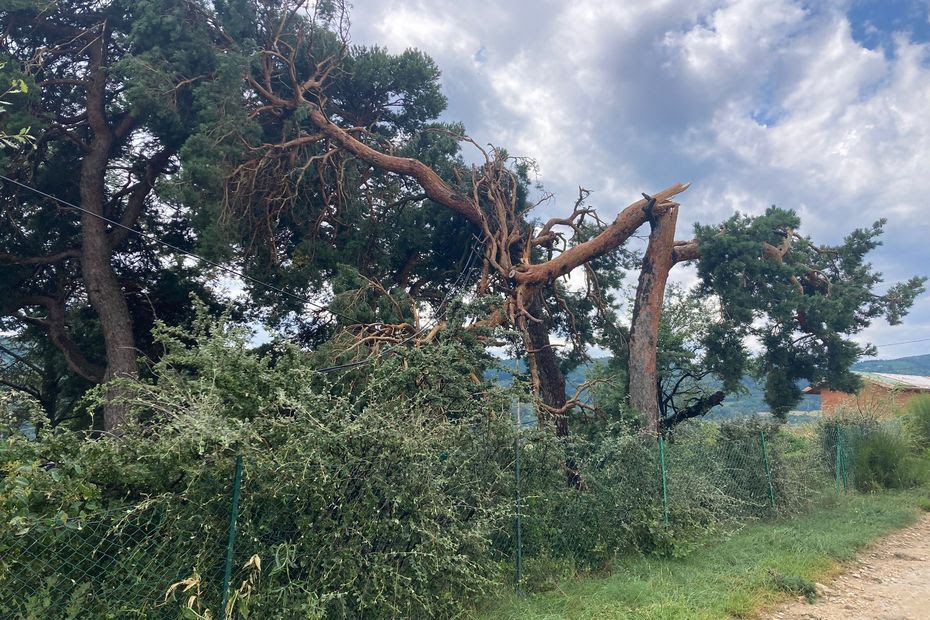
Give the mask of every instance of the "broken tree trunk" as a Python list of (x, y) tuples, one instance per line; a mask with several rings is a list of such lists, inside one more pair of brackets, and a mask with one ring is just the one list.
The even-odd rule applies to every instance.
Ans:
[(643, 433), (658, 434), (659, 410), (657, 363), (657, 349), (659, 329), (665, 290), (670, 269), (675, 263), (673, 254), (675, 229), (677, 220), (677, 205), (662, 213), (650, 213), (651, 231), (639, 278), (634, 304), (629, 347), (628, 393), (629, 405), (640, 415)]

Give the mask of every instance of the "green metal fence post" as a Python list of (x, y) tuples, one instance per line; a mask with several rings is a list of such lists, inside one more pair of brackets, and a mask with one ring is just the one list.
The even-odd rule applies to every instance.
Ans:
[(240, 454), (236, 459), (230, 511), (228, 537), (224, 572), (222, 588), (222, 600), (221, 613), (223, 618), (227, 618), (227, 613), (226, 609), (228, 601), (236, 534), (236, 526), (238, 511), (242, 473), (242, 457)]
[(842, 434), (843, 440), (842, 444), (843, 450), (843, 466), (842, 470), (843, 478), (843, 486), (844, 492), (848, 493), (849, 487), (848, 463), (849, 459), (847, 438), (844, 430)]
[(515, 572), (517, 593), (522, 594), (522, 537), (521, 507), (520, 444), (520, 437), (522, 421), (521, 416), (520, 404), (518, 401), (515, 413), (515, 511), (516, 561)]
[(660, 462), (661, 471), (662, 491), (664, 518), (664, 523), (667, 527), (669, 523), (669, 515), (667, 491), (667, 482), (665, 458), (665, 450), (664, 439), (660, 434), (658, 439)]
[(776, 510), (774, 489), (771, 472), (767, 451), (764, 430), (760, 430), (760, 442), (763, 455), (765, 471), (767, 477), (770, 500), (773, 512), (777, 511)]
[(842, 474), (842, 449), (841, 428), (838, 424), (835, 428), (835, 465), (836, 487), (836, 493), (840, 494), (840, 489)]

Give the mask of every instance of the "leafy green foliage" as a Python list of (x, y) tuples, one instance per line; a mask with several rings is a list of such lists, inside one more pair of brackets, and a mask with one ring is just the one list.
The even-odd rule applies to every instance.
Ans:
[[(29, 84), (23, 77), (17, 76), (7, 78), (5, 69), (7, 63), (0, 60), (0, 76), (8, 81), (9, 86), (4, 90), (0, 90), (0, 118), (5, 117), (11, 104), (10, 100), (12, 95), (29, 93)], [(6, 118), (0, 130), (0, 145), (12, 149), (35, 143), (35, 138), (30, 133), (31, 127), (21, 125), (13, 134), (6, 131)]]
[[(244, 460), (233, 583), (235, 606), (261, 616), (451, 615), (507, 579), (500, 570), (514, 560), (514, 439), (510, 403), (525, 396), (519, 383), (506, 388), (479, 378), (489, 362), (481, 344), (458, 335), (454, 324), (429, 347), (398, 350), (367, 370), (364, 381), (347, 375), (334, 379), (314, 371), (314, 360), (291, 345), (276, 344), (254, 351), (248, 333), (195, 304), (198, 316), (189, 330), (159, 325), (154, 336), (164, 354), (151, 366), (151, 379), (124, 384), (134, 418), (121, 437), (89, 441), (84, 433), (44, 428), (32, 442), (10, 427), (0, 462), (0, 547), (0, 600), (26, 601), (3, 593), (29, 590), (51, 608), (72, 604), (91, 616), (118, 603), (124, 610), (149, 610), (176, 583), (167, 605), (174, 610), (193, 599), (191, 612), (203, 616), (217, 609), (235, 455)], [(621, 553), (682, 555), (703, 535), (745, 519), (772, 515), (757, 426), (680, 425), (666, 447), (669, 523), (665, 525), (658, 444), (616, 423), (586, 437), (557, 438), (548, 430), (523, 428), (520, 441), (523, 536), (526, 587), (547, 588), (555, 576), (609, 568)], [(800, 511), (816, 498), (822, 470), (804, 469), (814, 446), (799, 440), (781, 441), (782, 430), (765, 426), (779, 515)], [(565, 462), (573, 462), (581, 476), (579, 485), (566, 485)], [(66, 560), (77, 548), (98, 550), (76, 565)], [(70, 587), (37, 588), (51, 578), (75, 580)]]
[[(36, 443), (17, 436), (7, 440), (0, 465), (0, 509), (5, 563), (0, 583), (15, 586), (9, 575), (36, 569), (24, 546), (30, 541), (48, 551), (39, 564), (51, 572), (34, 576), (60, 575), (75, 539), (63, 527), (82, 527), (104, 550), (115, 523), (99, 526), (102, 510), (139, 516), (149, 526), (132, 528), (120, 562), (98, 561), (67, 576), (89, 585), (82, 612), (94, 615), (116, 603), (152, 606), (174, 582), (193, 575), (202, 590), (199, 605), (216, 610), (230, 499), (231, 465), (237, 453), (245, 460), (236, 558), (261, 557), (262, 568), (246, 599), (251, 614), (278, 617), (282, 614), (341, 616), (373, 615), (453, 616), (467, 597), (477, 596), (493, 583), (498, 568), (488, 543), (506, 518), (506, 466), (509, 424), (489, 416), (511, 397), (487, 384), (477, 384), (443, 361), (470, 357), (455, 343), (387, 358), (373, 373), (366, 388), (352, 397), (339, 396), (296, 349), (284, 345), (259, 356), (248, 349), (246, 332), (208, 320), (202, 312), (192, 331), (160, 327), (157, 337), (166, 354), (151, 369), (158, 382), (132, 383), (128, 397), (136, 419), (119, 440), (88, 441), (78, 433), (45, 432)], [(134, 574), (147, 583), (148, 598), (126, 601), (107, 585), (117, 575)], [(63, 604), (73, 591), (63, 587), (51, 600)]]
[(856, 440), (854, 451), (855, 483), (860, 491), (871, 492), (883, 489), (900, 489), (918, 486), (928, 480), (927, 469), (917, 458), (907, 438), (899, 431), (884, 429), (878, 429)]
[(766, 400), (775, 414), (782, 416), (802, 397), (797, 385), (802, 379), (851, 391), (859, 388), (859, 380), (849, 369), (859, 356), (871, 350), (861, 348), (849, 337), (870, 325), (875, 318), (884, 317), (890, 324), (897, 324), (923, 289), (924, 278), (917, 277), (891, 287), (884, 296), (873, 293), (882, 278), (865, 259), (868, 253), (879, 246), (884, 220), (876, 222), (871, 228), (853, 230), (839, 246), (816, 246), (810, 239), (796, 234), (801, 222), (795, 212), (771, 207), (762, 215), (754, 217), (737, 214), (719, 226), (697, 226), (696, 231), (702, 254), (698, 267), (702, 293), (719, 298), (725, 322), (717, 330), (715, 358), (728, 360), (727, 365), (737, 369), (749, 357), (743, 343), (746, 337), (755, 336), (764, 348), (756, 363), (756, 374), (766, 377)]
[(905, 427), (911, 434), (916, 444), (922, 448), (930, 448), (930, 395), (918, 395), (911, 399), (908, 403), (904, 413), (904, 419)]
[[(197, 243), (186, 210), (170, 208), (171, 191), (156, 209), (154, 193), (139, 193), (153, 181), (160, 191), (166, 179), (178, 171), (176, 155), (192, 134), (218, 108), (201, 105), (233, 71), (241, 84), (241, 68), (227, 63), (232, 55), (220, 53), (198, 3), (173, 0), (150, 0), (89, 3), (78, 0), (19, 2), (4, 8), (3, 23), (9, 46), (4, 50), (2, 80), (15, 79), (20, 91), (3, 117), (4, 127), (30, 127), (38, 148), (0, 152), (0, 171), (17, 181), (72, 204), (82, 205), (81, 182), (93, 184), (83, 172), (94, 131), (88, 126), (89, 41), (105, 41), (100, 77), (105, 83), (102, 105), (114, 143), (102, 162), (96, 162), (105, 184), (102, 204), (83, 205), (188, 251)], [(89, 304), (80, 260), (86, 231), (81, 213), (49, 198), (4, 182), (0, 188), (0, 200), (5, 206), (0, 222), (3, 267), (0, 271), (0, 329), (15, 332), (23, 355), (39, 370), (25, 382), (19, 376), (12, 384), (38, 393), (52, 425), (72, 416), (73, 401), (92, 383), (74, 373), (75, 366), (91, 367), (84, 377), (101, 376), (107, 364), (102, 324)], [(156, 317), (177, 324), (191, 320), (190, 292), (210, 301), (214, 296), (205, 283), (211, 273), (199, 265), (193, 268), (173, 252), (131, 234), (120, 240), (121, 228), (107, 232), (108, 255), (97, 258), (111, 264), (129, 312), (134, 347), (145, 357), (158, 357), (150, 335)], [(68, 361), (47, 330), (47, 308), (35, 300), (62, 306), (64, 316), (54, 322), (72, 341), (66, 350), (81, 352)], [(106, 36), (100, 39), (99, 25), (106, 24)], [(133, 196), (143, 201), (133, 207)]]

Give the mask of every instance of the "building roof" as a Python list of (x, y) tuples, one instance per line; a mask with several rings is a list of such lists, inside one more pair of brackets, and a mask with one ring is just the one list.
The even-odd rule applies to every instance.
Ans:
[[(914, 375), (857, 371), (853, 371), (865, 381), (875, 383), (890, 389), (909, 390), (926, 391), (930, 391), (930, 376)], [(805, 394), (820, 394), (822, 389), (829, 389), (829, 386), (821, 385), (810, 386), (802, 390)]]
[(866, 381), (871, 381), (882, 385), (891, 388), (926, 391), (930, 391), (930, 376), (910, 375), (887, 373), (865, 372), (855, 371)]

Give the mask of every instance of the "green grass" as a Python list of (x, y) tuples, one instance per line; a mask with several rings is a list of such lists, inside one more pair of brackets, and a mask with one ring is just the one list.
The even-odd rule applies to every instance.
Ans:
[(926, 489), (913, 491), (887, 492), (870, 495), (851, 495), (791, 520), (751, 524), (717, 542), (709, 542), (683, 558), (633, 557), (616, 565), (611, 576), (599, 578), (580, 578), (565, 583), (556, 591), (530, 595), (524, 598), (511, 594), (485, 605), (478, 616), (483, 618), (556, 619), (656, 618), (665, 620), (749, 616), (762, 606), (784, 599), (786, 594), (778, 589), (771, 572), (807, 580), (823, 579), (836, 570), (839, 564), (851, 560), (860, 548), (883, 534), (910, 524), (916, 519), (926, 498)]

